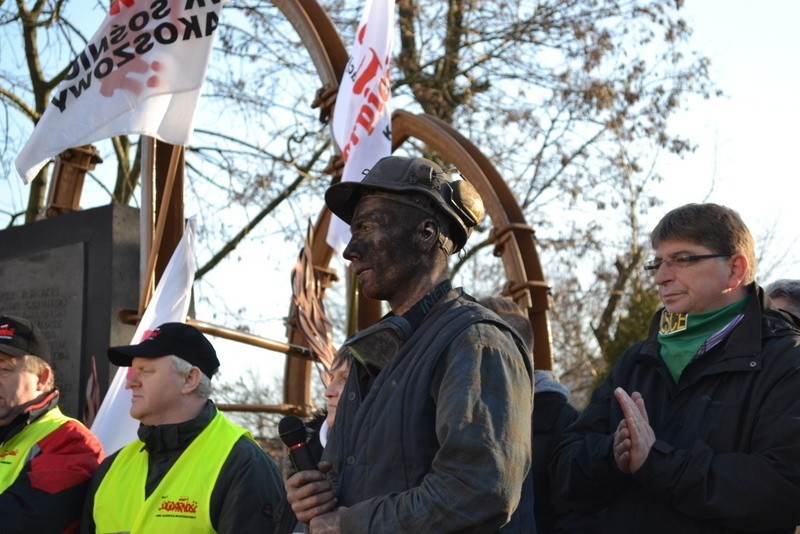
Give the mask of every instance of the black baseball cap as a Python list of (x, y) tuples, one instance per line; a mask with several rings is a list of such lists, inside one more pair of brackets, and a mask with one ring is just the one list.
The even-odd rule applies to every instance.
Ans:
[(0, 353), (16, 357), (28, 355), (34, 355), (49, 363), (51, 358), (48, 344), (43, 334), (31, 321), (23, 318), (7, 315), (0, 315)]
[(174, 355), (199, 368), (210, 379), (220, 365), (214, 348), (205, 336), (196, 328), (184, 323), (172, 322), (162, 324), (154, 330), (147, 332), (144, 339), (139, 344), (133, 345), (112, 347), (108, 349), (107, 354), (110, 361), (115, 365), (129, 367), (134, 357), (155, 358)]

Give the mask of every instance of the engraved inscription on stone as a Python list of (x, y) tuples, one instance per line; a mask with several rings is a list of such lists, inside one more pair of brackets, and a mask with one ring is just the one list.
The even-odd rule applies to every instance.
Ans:
[(24, 317), (34, 321), (44, 333), (49, 343), (57, 384), (62, 394), (61, 407), (69, 416), (80, 417), (77, 412), (80, 392), (84, 389), (80, 384), (83, 311), (84, 307), (84, 243), (79, 242), (37, 253), (0, 260), (0, 311), (6, 314)]

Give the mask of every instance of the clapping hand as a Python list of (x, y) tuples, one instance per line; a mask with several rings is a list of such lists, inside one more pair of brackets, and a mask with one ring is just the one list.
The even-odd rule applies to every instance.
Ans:
[(619, 424), (614, 436), (613, 450), (615, 462), (621, 471), (627, 474), (634, 474), (645, 462), (655, 440), (654, 430), (650, 426), (644, 400), (639, 392), (634, 392), (631, 397), (621, 388), (617, 388), (614, 392), (615, 397), (619, 403), (625, 417)]

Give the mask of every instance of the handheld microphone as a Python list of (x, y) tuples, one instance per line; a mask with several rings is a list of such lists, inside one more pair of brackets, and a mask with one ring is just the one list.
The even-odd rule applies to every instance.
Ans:
[(307, 444), (307, 434), (304, 422), (298, 416), (290, 415), (281, 419), (278, 426), (279, 434), (280, 438), (289, 450), (290, 458), (294, 467), (297, 471), (310, 470), (316, 470), (317, 466), (312, 457), (310, 449)]

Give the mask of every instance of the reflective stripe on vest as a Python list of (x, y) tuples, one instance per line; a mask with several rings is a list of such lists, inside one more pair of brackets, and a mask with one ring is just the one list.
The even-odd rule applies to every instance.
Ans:
[(0, 493), (4, 492), (18, 477), (27, 461), (37, 454), (39, 450), (36, 444), (68, 421), (75, 420), (64, 415), (59, 408), (55, 407), (42, 415), (6, 442), (0, 448)]
[(211, 495), (222, 467), (234, 445), (242, 435), (251, 436), (246, 430), (232, 423), (218, 411), (211, 422), (186, 448), (149, 497), (145, 499), (145, 490), (148, 467), (148, 455), (143, 442), (138, 439), (122, 448), (99, 486), (95, 495), (93, 512), (97, 533), (123, 532), (146, 533), (176, 533), (187, 534), (216, 532), (212, 526), (210, 514)]

